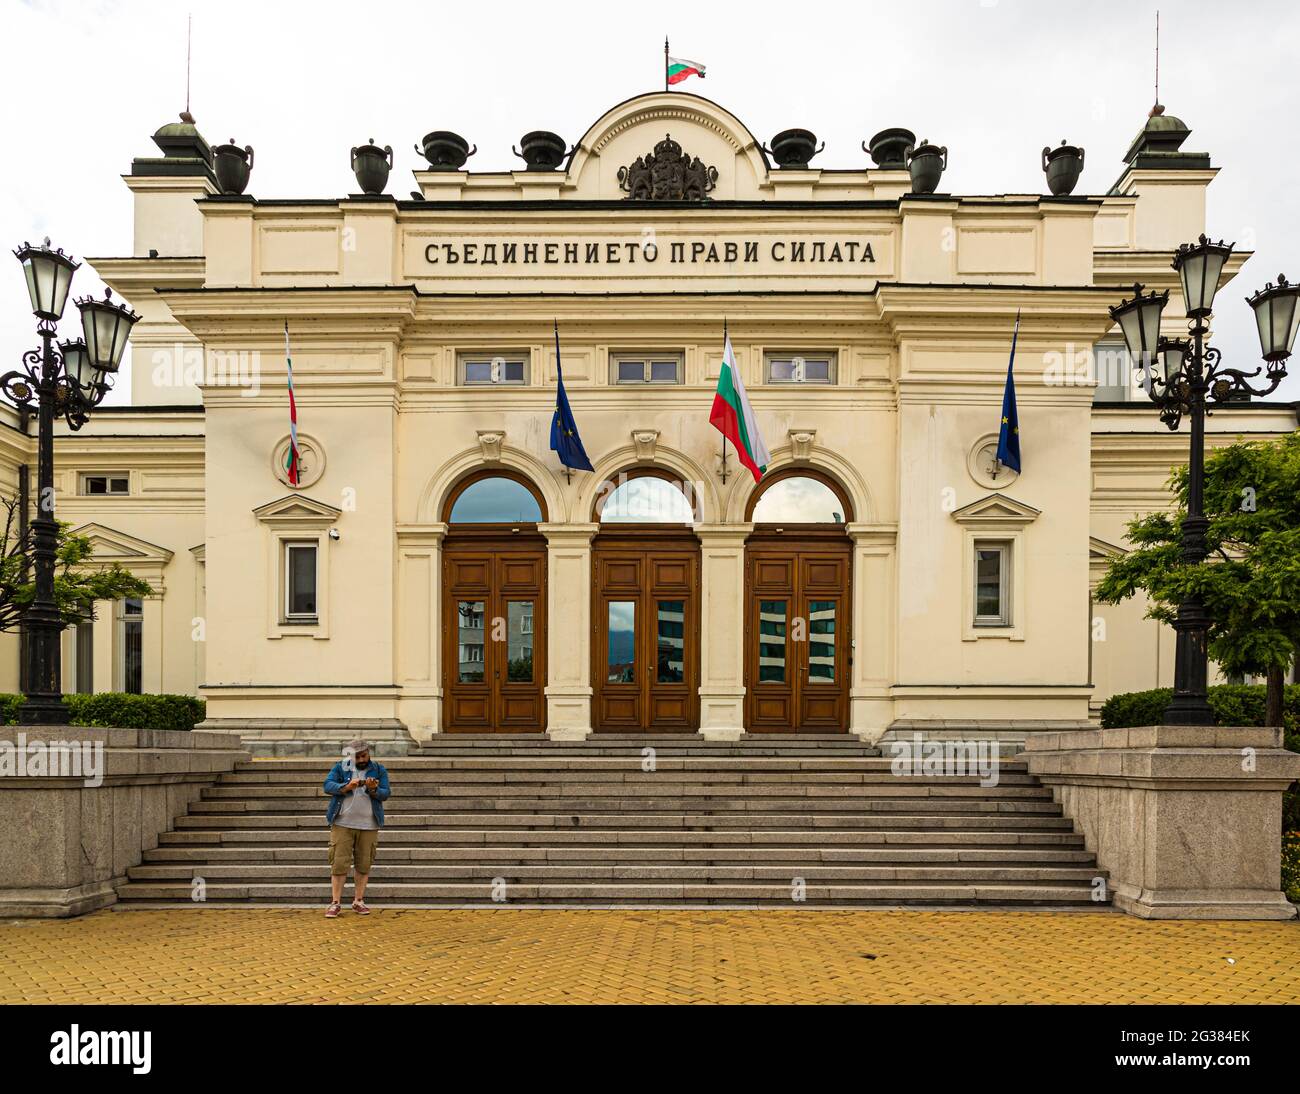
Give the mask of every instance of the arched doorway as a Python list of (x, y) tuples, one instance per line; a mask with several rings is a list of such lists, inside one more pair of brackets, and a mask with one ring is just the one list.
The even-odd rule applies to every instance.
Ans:
[(535, 488), (521, 477), (495, 470), (475, 472), (458, 483), (446, 500), (441, 518), (449, 525), (444, 545), (442, 646), (443, 650), (444, 728), (452, 732), (523, 732), (544, 730), (546, 719), (546, 542), (536, 527), (546, 519), (544, 503)]
[(698, 727), (700, 546), (691, 526), (698, 519), (689, 485), (657, 469), (628, 472), (609, 482), (596, 501), (594, 517), (601, 527), (593, 542), (593, 729), (608, 732), (694, 732)]
[(852, 515), (846, 495), (835, 481), (811, 469), (796, 469), (772, 477), (751, 500), (747, 516), (755, 528), (746, 543), (745, 681), (746, 727), (750, 732), (834, 732), (847, 730), (849, 703), (852, 545), (845, 528)]

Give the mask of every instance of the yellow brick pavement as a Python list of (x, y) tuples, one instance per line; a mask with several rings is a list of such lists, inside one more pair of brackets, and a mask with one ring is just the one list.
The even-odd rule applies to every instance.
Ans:
[[(1107, 913), (735, 910), (589, 910), (507, 909), (379, 910), (366, 919), (349, 915), (327, 922), (319, 910), (242, 909), (102, 912), (73, 921), (0, 921), (0, 1002), (71, 1003), (579, 1002), (584, 1003), (683, 1002), (1300, 1003), (1300, 924), (1291, 923), (1149, 922)], [(356, 958), (363, 955), (384, 970), (377, 984), (356, 979)]]

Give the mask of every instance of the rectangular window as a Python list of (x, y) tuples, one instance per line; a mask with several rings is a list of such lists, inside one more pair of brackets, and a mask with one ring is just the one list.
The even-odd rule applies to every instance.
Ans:
[(786, 600), (761, 600), (759, 604), (758, 639), (758, 678), (760, 682), (784, 683), (786, 678), (787, 640)]
[(129, 494), (129, 474), (123, 473), (89, 473), (80, 475), (80, 494), (86, 496), (107, 496), (111, 495), (124, 496)]
[(128, 598), (121, 601), (119, 622), (121, 689), (124, 693), (142, 694), (143, 628), (143, 604), (140, 599)]
[(458, 680), (462, 683), (481, 683), (485, 680), (484, 671), (485, 662), (484, 629), (485, 602), (462, 600), (457, 603), (457, 617), (459, 656)]
[(663, 683), (684, 683), (684, 666), (685, 602), (680, 600), (658, 600), (657, 605), (656, 621), (657, 639), (657, 681)]
[[(1093, 379), (1097, 382), (1094, 397), (1095, 403), (1128, 402), (1134, 398), (1135, 385), (1135, 375), (1126, 347), (1122, 341), (1103, 340), (1095, 345), (1093, 355)], [(1140, 376), (1136, 381), (1140, 384)]]
[(836, 380), (836, 356), (832, 353), (819, 352), (804, 354), (791, 353), (785, 354), (769, 354), (765, 356), (765, 383), (793, 383), (834, 384)]
[(468, 386), (495, 385), (521, 386), (527, 384), (527, 355), (516, 352), (507, 353), (462, 354), (459, 359), (459, 383)]
[(619, 354), (611, 356), (611, 382), (617, 384), (679, 384), (683, 382), (683, 355), (674, 353), (660, 354)]
[(810, 600), (808, 607), (808, 679), (810, 683), (826, 682), (833, 683), (835, 678), (836, 612), (836, 602), (832, 600)]
[(317, 543), (285, 543), (284, 586), (285, 590), (284, 611), (286, 622), (315, 622), (317, 618)]
[(508, 663), (507, 680), (519, 682), (531, 682), (533, 678), (533, 643), (532, 639), (533, 601), (508, 601)]
[(88, 694), (93, 692), (93, 621), (85, 620), (77, 624), (75, 630), (75, 691), (80, 694)]
[(607, 683), (636, 683), (635, 664), (635, 637), (636, 601), (609, 601), (607, 607)]
[(974, 626), (1006, 627), (1011, 625), (1010, 608), (1010, 562), (1011, 544), (977, 541), (975, 545), (974, 572)]

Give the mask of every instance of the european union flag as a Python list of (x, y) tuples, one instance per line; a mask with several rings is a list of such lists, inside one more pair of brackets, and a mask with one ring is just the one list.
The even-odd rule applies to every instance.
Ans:
[(573, 414), (565, 390), (560, 362), (560, 346), (557, 321), (555, 331), (557, 362), (557, 391), (556, 406), (551, 425), (550, 448), (558, 454), (560, 461), (565, 467), (589, 471), (594, 470), (581, 441)]
[(1013, 369), (1020, 314), (1018, 309), (1016, 320), (1004, 392), (997, 452), (997, 461), (1019, 473), (1021, 469), (1021, 461), (1017, 410)]

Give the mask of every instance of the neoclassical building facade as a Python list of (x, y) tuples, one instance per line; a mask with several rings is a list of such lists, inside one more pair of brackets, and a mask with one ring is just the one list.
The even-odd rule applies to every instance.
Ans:
[[(1173, 634), (1144, 618), (1142, 604), (1097, 608), (1090, 595), (1108, 559), (1125, 548), (1125, 521), (1167, 503), (1164, 481), (1186, 454), (1186, 434), (1168, 434), (1123, 369), (1108, 369), (1119, 343), (1106, 310), (1137, 282), (1179, 293), (1171, 252), (1205, 229), (1205, 193), (1216, 172), (1175, 118), (1154, 117), (1137, 137), (1115, 184), (1098, 196), (916, 194), (902, 165), (779, 166), (734, 114), (694, 94), (655, 92), (616, 105), (595, 122), (555, 168), (479, 173), (443, 163), (415, 173), (414, 192), (280, 201), (219, 192), (210, 149), (191, 124), (168, 125), (154, 137), (163, 155), (136, 159), (124, 179), (136, 198), (134, 254), (89, 261), (143, 316), (133, 335), (132, 406), (100, 410), (84, 430), (57, 440), (58, 515), (94, 538), (98, 558), (119, 561), (150, 581), (154, 597), (112, 606), (65, 639), (65, 689), (197, 692), (218, 723), (399, 721), (417, 739), (443, 732), (650, 733), (849, 732), (876, 739), (891, 729), (949, 726), (1014, 732), (1093, 718), (1107, 694), (1170, 682)], [(772, 460), (757, 484), (708, 423), (726, 330)], [(1294, 430), (1293, 407), (1242, 403), (1211, 418), (1212, 444)], [(593, 471), (565, 471), (549, 446), (559, 365)], [(1021, 317), (1014, 369), (1023, 465), (1018, 475), (993, 460), (1016, 314)], [(31, 428), (1, 408), (0, 485), (15, 494), (35, 448)], [(289, 483), (285, 325), (292, 351), (302, 475)], [(8, 638), (0, 668), (17, 688), (17, 643)]]

